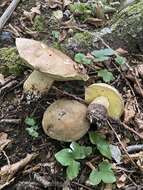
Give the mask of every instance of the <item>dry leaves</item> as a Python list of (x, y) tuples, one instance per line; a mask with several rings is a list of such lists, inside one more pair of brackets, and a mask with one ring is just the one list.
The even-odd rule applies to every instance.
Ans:
[(124, 187), (125, 185), (125, 183), (127, 179), (127, 175), (125, 174), (124, 174), (120, 176), (117, 181), (117, 186), (119, 189)]
[(2, 189), (9, 184), (14, 180), (13, 178), (16, 173), (23, 168), (38, 155), (34, 154), (27, 154), (27, 156), (23, 159), (11, 165), (6, 165), (2, 167), (1, 166), (0, 173), (0, 190)]
[(41, 9), (41, 5), (39, 3), (36, 7), (32, 7), (30, 11), (29, 13), (29, 11), (25, 11), (25, 9), (23, 13), (26, 18), (30, 20), (31, 23), (33, 23), (33, 19), (37, 14), (40, 15), (41, 14), (40, 7)]
[(135, 98), (131, 96), (130, 93), (126, 96), (128, 96), (128, 99), (125, 105), (124, 114), (124, 122), (127, 123), (131, 121), (134, 117), (136, 113), (136, 104), (134, 99)]
[(11, 140), (7, 139), (8, 135), (6, 133), (2, 132), (0, 134), (0, 152), (4, 150), (3, 149), (8, 145), (9, 142), (10, 144)]

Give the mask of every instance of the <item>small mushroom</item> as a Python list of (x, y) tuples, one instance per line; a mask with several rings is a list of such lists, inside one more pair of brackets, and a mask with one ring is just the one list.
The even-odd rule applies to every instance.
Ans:
[(87, 116), (91, 123), (94, 122), (98, 123), (96, 124), (101, 124), (107, 121), (108, 117), (109, 117), (116, 120), (120, 118), (124, 110), (124, 103), (122, 97), (118, 91), (113, 87), (107, 84), (101, 83), (96, 83), (98, 84), (93, 84), (87, 87), (85, 91), (85, 100), (89, 105), (87, 111)]
[(86, 69), (85, 71), (84, 67), (80, 66), (76, 63), (69, 57), (63, 53), (58, 50), (47, 46), (41, 42), (30, 39), (22, 38), (17, 38), (16, 41), (16, 46), (21, 57), (22, 58), (27, 62), (28, 66), (34, 69), (32, 73), (25, 82), (24, 85), (24, 91), (27, 92), (31, 92), (34, 94), (41, 94), (41, 95), (48, 91), (55, 80), (61, 81), (74, 80), (83, 80), (85, 81), (89, 78), (86, 74)]
[(75, 141), (79, 139), (86, 134), (90, 126), (90, 124), (88, 120), (86, 118), (87, 106), (75, 100), (69, 100), (61, 99), (63, 100), (58, 100), (56, 101), (48, 107), (44, 114), (42, 122), (42, 125), (45, 133), (52, 138), (57, 140), (62, 141), (68, 142)]

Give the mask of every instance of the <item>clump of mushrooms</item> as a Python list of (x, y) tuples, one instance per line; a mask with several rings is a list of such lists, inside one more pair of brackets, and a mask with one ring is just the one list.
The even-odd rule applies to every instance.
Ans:
[(90, 124), (86, 117), (87, 107), (87, 106), (75, 100), (71, 100), (61, 99), (62, 100), (58, 100), (53, 103), (48, 107), (43, 116), (42, 125), (45, 133), (52, 138), (57, 140), (62, 141), (68, 142), (75, 141), (79, 139), (86, 134), (90, 126)]
[(34, 70), (25, 82), (23, 87), (25, 92), (31, 92), (36, 95), (39, 94), (41, 95), (48, 92), (52, 85), (55, 80), (61, 81), (74, 80), (82, 80), (86, 81), (88, 79), (88, 75), (86, 73), (85, 69), (77, 64), (69, 57), (63, 53), (56, 49), (52, 48), (49, 47), (41, 42), (30, 39), (22, 38), (17, 38), (16, 41), (16, 46), (21, 58), (23, 58), (31, 68), (35, 69)]
[(124, 103), (122, 97), (118, 91), (113, 87), (110, 85), (103, 83), (96, 83), (98, 84), (93, 84), (87, 87), (85, 91), (85, 100), (89, 105), (87, 111), (87, 117), (90, 121), (92, 123), (96, 122), (96, 123), (100, 125), (106, 122), (108, 118), (108, 117), (113, 119), (118, 120), (121, 116), (123, 114), (124, 108)]

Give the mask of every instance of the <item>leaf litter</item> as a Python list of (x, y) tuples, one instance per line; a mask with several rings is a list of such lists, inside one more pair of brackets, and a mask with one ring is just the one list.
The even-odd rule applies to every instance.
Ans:
[[(99, 4), (96, 8), (98, 13), (96, 17), (90, 17), (83, 21), (82, 19), (77, 22), (78, 18), (72, 20), (73, 14), (69, 13), (70, 19), (65, 19), (64, 14), (65, 9), (70, 11), (68, 7), (72, 2), (67, 0), (63, 1), (51, 0), (40, 1), (40, 5), (37, 5), (35, 1), (31, 1), (27, 8), (25, 4), (21, 4), (20, 10), (16, 10), (16, 14), (12, 23), (12, 27), (7, 26), (10, 31), (11, 31), (15, 37), (17, 32), (21, 37), (33, 37), (42, 41), (46, 40), (50, 44), (54, 43), (56, 47), (62, 48), (61, 42), (63, 43), (71, 36), (80, 29), (84, 31), (85, 29), (92, 25), (98, 28), (105, 24), (102, 21), (102, 10)], [(19, 169), (23, 169), (32, 159), (32, 155), (25, 157), (25, 153), (30, 152), (33, 150), (40, 152), (38, 162), (45, 161), (45, 166), (40, 167), (40, 173), (44, 171), (45, 177), (47, 172), (55, 179), (63, 184), (63, 170), (58, 164), (57, 169), (59, 175), (56, 174), (56, 171), (51, 172), (46, 163), (54, 160), (54, 153), (58, 152), (62, 147), (66, 148), (68, 146), (52, 141), (43, 135), (43, 131), (39, 130), (40, 137), (35, 140), (33, 142), (25, 131), (25, 126), (14, 126), (10, 124), (0, 124), (3, 132), (0, 133), (0, 149), (2, 150), (6, 149), (11, 165), (6, 165), (2, 163), (1, 170), (1, 180), (2, 188), (12, 182), (16, 176), (19, 180), (18, 172), (19, 174)], [(129, 73), (123, 72), (123, 74), (128, 82), (125, 84), (123, 77), (117, 70), (114, 72), (115, 69), (112, 64), (114, 56), (111, 55), (109, 62), (109, 67), (102, 62), (101, 57), (97, 64), (104, 68), (104, 72), (100, 72), (99, 76), (92, 78), (93, 82), (98, 82), (98, 80), (103, 80), (112, 84), (119, 89), (125, 98), (125, 110), (123, 122), (141, 134), (143, 134), (143, 125), (141, 93), (139, 87), (142, 89), (143, 68), (142, 65), (134, 66), (136, 70), (135, 75), (137, 79), (134, 84), (140, 83), (136, 86), (132, 83), (135, 78), (134, 75), (129, 77), (125, 75)], [(69, 92), (77, 96), (84, 98), (84, 90), (81, 90), (76, 83), (66, 83), (66, 86), (62, 83), (54, 85), (61, 91), (51, 90), (48, 98), (44, 96), (44, 100), (40, 99), (40, 102), (31, 104), (32, 107), (27, 106), (22, 91), (21, 86), (15, 87), (12, 91), (15, 98), (9, 97), (8, 102), (6, 96), (1, 108), (2, 116), (5, 112), (5, 117), (15, 118), (17, 114), (23, 121), (25, 118), (33, 113), (39, 119), (40, 119), (44, 110), (53, 100), (65, 97), (65, 95), (62, 91), (66, 90), (66, 96), (67, 98)], [(118, 188), (123, 188), (131, 183), (128, 179), (126, 171), (130, 170), (130, 166), (131, 164), (127, 156), (122, 153), (122, 148), (114, 137), (113, 133), (108, 129), (106, 129), (107, 137), (110, 143), (109, 147), (106, 143), (104, 138), (97, 142), (97, 150), (103, 152), (101, 153), (110, 159), (110, 155), (114, 159), (113, 163), (115, 167)], [(137, 136), (126, 129), (124, 129), (117, 123), (115, 123), (116, 132), (120, 139), (124, 141), (125, 137), (130, 139), (127, 144), (130, 145), (142, 143), (141, 141)], [(59, 32), (62, 39), (58, 44), (53, 41), (51, 34), (52, 34), (50, 20), (54, 11), (57, 11), (57, 8), (60, 12), (61, 27), (54, 25), (54, 30)], [(34, 17), (37, 15), (45, 15), (46, 29), (43, 33), (39, 32), (34, 29), (34, 34), (33, 31)], [(137, 151), (137, 153), (129, 154), (129, 155), (142, 170), (142, 151)], [(88, 176), (85, 174), (83, 181), (79, 175), (79, 180), (74, 179), (77, 185), (71, 186), (75, 189), (79, 189), (79, 185), (84, 185), (88, 188), (84, 182), (86, 181)], [(8, 139), (7, 133), (15, 142), (17, 149), (11, 149), (11, 146), (7, 151), (6, 146), (12, 141)], [(97, 160), (96, 164), (93, 162), (94, 166), (102, 161), (102, 157), (95, 152), (94, 156)], [(86, 64), (86, 68), (90, 74), (95, 76), (95, 70), (91, 69), (90, 65)], [(121, 65), (121, 64), (126, 62), (125, 58), (117, 57), (116, 62)], [(115, 51), (122, 55), (126, 55), (129, 53), (120, 48)], [(130, 176), (132, 180), (137, 179), (136, 183), (141, 184), (134, 172)], [(0, 3), (0, 7), (7, 5), (8, 1)], [(89, 145), (86, 139), (81, 141), (83, 147), (85, 142)], [(108, 147), (105, 151), (99, 144), (106, 145), (103, 147)], [(109, 59), (108, 55), (105, 54), (102, 59)], [(17, 13), (21, 22), (17, 24)], [(99, 176), (99, 179), (94, 179), (106, 181), (106, 175), (102, 180)], [(24, 78), (28, 76), (27, 71), (24, 74)], [(111, 152), (105, 153), (109, 148), (110, 146)], [(21, 143), (21, 138), (24, 139), (25, 143)], [(5, 78), (1, 77), (2, 84)], [(85, 165), (83, 160), (82, 169), (83, 169)], [(73, 164), (78, 169), (78, 164)], [(109, 74), (109, 68), (113, 76)], [(108, 169), (107, 173), (112, 174)], [(113, 143), (119, 146), (111, 145)], [(111, 183), (115, 180), (113, 177)], [(63, 25), (64, 27), (65, 34), (63, 31)], [(98, 171), (102, 170), (101, 166)], [(120, 170), (118, 170), (118, 166), (120, 166)], [(124, 164), (121, 163), (124, 159)], [(20, 82), (21, 78), (17, 80)], [(140, 111), (138, 113), (138, 106)], [(14, 158), (17, 157), (19, 161)], [(37, 163), (31, 162), (35, 165)], [(48, 17), (50, 12), (50, 18)], [(91, 53), (90, 51), (85, 53)], [(128, 92), (130, 89), (130, 95)], [(82, 176), (82, 170), (80, 172)], [(90, 161), (92, 162), (92, 157)], [(31, 173), (33, 173), (31, 168)], [(74, 29), (75, 26), (76, 32)], [(86, 169), (89, 173), (88, 169)], [(87, 84), (89, 83), (90, 79)]]

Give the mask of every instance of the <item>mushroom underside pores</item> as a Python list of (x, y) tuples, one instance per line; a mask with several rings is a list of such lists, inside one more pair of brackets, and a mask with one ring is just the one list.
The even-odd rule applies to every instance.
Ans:
[(103, 83), (96, 83), (98, 84), (93, 84), (87, 87), (85, 91), (85, 100), (89, 105), (87, 111), (87, 117), (90, 121), (90, 123), (96, 123), (100, 125), (105, 123), (109, 117), (113, 119), (118, 120), (121, 116), (123, 114), (124, 108), (124, 103), (122, 97), (118, 91), (113, 87), (110, 85)]

